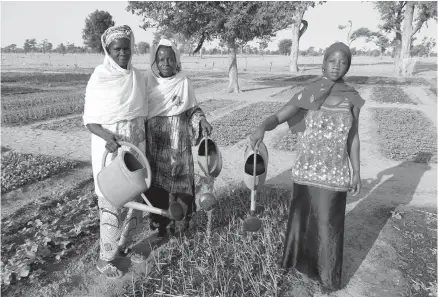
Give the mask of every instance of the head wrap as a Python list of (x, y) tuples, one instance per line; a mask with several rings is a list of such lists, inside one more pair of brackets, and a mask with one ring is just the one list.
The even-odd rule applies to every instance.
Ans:
[[(139, 71), (135, 68), (131, 64), (135, 41), (133, 33), (129, 26), (125, 26), (109, 27), (103, 34), (101, 38), (102, 44), (105, 54), (104, 62), (95, 69), (88, 82), (85, 97), (85, 103), (83, 119), (85, 125), (89, 123), (104, 124), (112, 124), (122, 120), (130, 120), (140, 116), (147, 116), (147, 103), (145, 99), (145, 82), (143, 77)], [(131, 46), (131, 56), (128, 62), (127, 70), (120, 67), (109, 55), (107, 48), (111, 41), (126, 38), (130, 40)]]
[(337, 51), (341, 51), (345, 53), (348, 59), (347, 73), (349, 69), (351, 64), (352, 56), (350, 48), (348, 46), (341, 42), (337, 42), (333, 44), (328, 48), (327, 48), (325, 52), (323, 61), (325, 62), (331, 54)]
[(132, 31), (130, 27), (126, 25), (122, 25), (124, 26), (116, 26), (108, 28), (101, 36), (102, 46), (107, 47), (109, 46), (112, 41), (120, 39), (127, 39), (131, 41), (131, 39)]
[[(287, 121), (292, 132), (303, 132), (305, 129), (305, 117), (307, 110), (319, 110), (321, 106), (329, 95), (339, 96), (348, 99), (349, 102), (356, 107), (362, 107), (365, 102), (354, 88), (346, 84), (343, 79), (334, 82), (324, 76), (322, 78), (306, 86), (303, 91), (297, 92), (287, 104), (299, 107), (303, 109)], [(351, 63), (351, 52), (348, 46), (342, 43), (338, 42), (333, 44), (326, 50), (323, 61), (325, 61), (331, 53), (340, 50), (346, 53), (349, 60), (347, 71), (348, 71)]]
[(158, 50), (160, 46), (164, 46), (171, 47), (175, 55), (176, 61), (176, 71), (180, 73), (181, 69), (180, 53), (176, 46), (177, 45), (168, 39), (161, 39), (158, 43), (156, 42), (153, 43), (150, 54), (150, 62), (151, 68), (154, 73), (159, 74), (159, 72), (156, 61), (156, 55)]

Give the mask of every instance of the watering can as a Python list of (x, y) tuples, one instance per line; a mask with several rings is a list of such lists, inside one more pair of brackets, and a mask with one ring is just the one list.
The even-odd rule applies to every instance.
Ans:
[(213, 177), (218, 177), (222, 169), (222, 156), (215, 142), (208, 137), (207, 133), (204, 132), (204, 137), (201, 141), (198, 148), (198, 158), (197, 156), (198, 163), (202, 171), (208, 176)]
[(266, 147), (263, 142), (260, 142), (253, 150), (249, 145), (247, 148), (244, 155), (245, 156), (244, 175), (244, 182), (247, 187), (251, 190), (251, 198), (250, 215), (244, 222), (243, 227), (245, 231), (253, 232), (257, 232), (261, 227), (261, 221), (257, 218), (255, 213), (256, 209), (256, 197), (257, 189), (265, 183), (266, 178), (267, 174), (268, 156), (268, 152)]
[[(130, 152), (122, 149), (114, 160), (106, 167), (106, 159), (109, 152), (105, 149), (102, 160), (102, 169), (97, 175), (97, 184), (104, 197), (116, 208), (126, 207), (162, 215), (178, 221), (183, 219), (183, 210), (181, 205), (176, 202), (171, 203), (168, 211), (153, 206), (148, 200), (144, 193), (151, 185), (152, 178), (150, 165), (144, 154), (135, 146), (127, 142), (120, 141), (119, 145), (129, 147), (138, 153), (143, 164)], [(147, 205), (134, 201), (140, 194)]]
[[(198, 153), (197, 160), (199, 165), (201, 169), (207, 176), (214, 177), (218, 177), (222, 169), (222, 157), (218, 147), (213, 140), (209, 139), (208, 134), (204, 131), (204, 137), (201, 141), (198, 148)], [(205, 193), (200, 196), (200, 206), (207, 211), (211, 210), (216, 206), (217, 200), (215, 196), (211, 193)]]

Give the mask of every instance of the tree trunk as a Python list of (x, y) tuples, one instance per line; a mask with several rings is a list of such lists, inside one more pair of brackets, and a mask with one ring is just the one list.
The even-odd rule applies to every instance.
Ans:
[[(292, 29), (292, 42), (290, 56), (290, 72), (293, 73), (297, 73), (298, 71), (298, 66), (299, 44), (299, 40), (302, 35), (306, 31), (307, 27), (307, 22), (303, 21), (304, 11), (304, 9), (298, 11), (292, 16), (293, 20)], [(302, 27), (300, 31), (301, 23), (303, 22), (303, 29)]]
[(407, 2), (406, 7), (403, 24), (403, 29), (402, 33), (400, 53), (398, 69), (397, 70), (397, 75), (402, 76), (402, 77), (411, 75), (413, 70), (411, 66), (410, 50), (412, 41), (413, 29), (412, 25), (415, 3), (413, 2)]
[(240, 91), (238, 83), (238, 72), (237, 65), (236, 46), (234, 38), (233, 40), (228, 41), (229, 57), (229, 68), (228, 72), (229, 80), (229, 84), (227, 89), (228, 93), (239, 93)]

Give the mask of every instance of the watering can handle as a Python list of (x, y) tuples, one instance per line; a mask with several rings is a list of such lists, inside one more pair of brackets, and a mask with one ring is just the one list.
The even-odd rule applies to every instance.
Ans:
[(206, 171), (207, 175), (209, 175), (208, 158), (208, 135), (206, 131), (203, 132), (205, 139), (205, 153), (206, 159), (205, 157), (206, 163)]
[[(128, 142), (121, 141), (117, 142), (122, 146), (122, 145), (127, 146), (131, 148), (138, 153), (143, 162), (145, 167), (146, 167), (147, 175), (148, 178), (146, 180), (147, 187), (150, 188), (151, 184), (151, 168), (149, 163), (143, 152), (135, 146)], [(110, 151), (106, 150), (105, 151), (102, 158), (102, 167), (103, 169), (106, 165), (106, 159)]]
[(254, 153), (254, 157), (253, 174), (254, 186), (254, 190), (256, 190), (256, 163), (257, 165), (256, 160), (257, 156), (258, 148), (260, 144), (259, 142), (255, 147), (253, 153)]

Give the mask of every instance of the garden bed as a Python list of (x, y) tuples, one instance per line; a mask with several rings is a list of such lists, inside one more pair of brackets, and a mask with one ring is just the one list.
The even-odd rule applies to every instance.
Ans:
[(60, 90), (48, 92), (24, 94), (9, 96), (5, 98), (2, 98), (2, 123), (15, 125), (18, 124), (23, 124), (39, 120), (45, 120), (67, 115), (83, 112), (84, 104), (84, 91), (71, 91)]
[(25, 73), (21, 72), (1, 72), (1, 83), (15, 83), (37, 85), (45, 84), (49, 84), (53, 83), (57, 85), (61, 84), (66, 85), (71, 85), (86, 84), (91, 76), (91, 73), (65, 73), (61, 72), (57, 73), (48, 73), (36, 72), (32, 73), (28, 72)]
[(2, 99), (4, 96), (8, 96), (20, 94), (27, 94), (32, 93), (43, 92), (46, 90), (43, 90), (31, 87), (28, 87), (20, 85), (6, 85), (2, 84), (1, 87), (1, 93)]
[(236, 143), (243, 139), (254, 131), (258, 125), (260, 125), (264, 119), (281, 109), (285, 104), (281, 102), (258, 102), (249, 105), (237, 110), (221, 118), (216, 120), (211, 123), (214, 128), (212, 134), (212, 139), (220, 146), (228, 146)]
[(35, 182), (43, 180), (49, 177), (70, 169), (74, 168), (79, 165), (76, 161), (69, 161), (62, 158), (42, 155), (30, 154), (23, 154), (12, 151), (8, 151), (1, 154), (1, 193), (5, 193)]
[[(83, 124), (83, 120), (81, 115), (73, 117), (59, 120), (57, 120), (47, 123), (40, 124), (33, 127), (34, 129), (49, 130), (59, 131), (64, 133), (73, 132), (84, 131), (88, 131), (86, 127)], [(224, 108), (231, 105), (237, 102), (233, 100), (225, 100), (209, 99), (198, 104), (207, 115), (213, 111), (219, 109)]]
[(412, 104), (417, 105), (417, 103), (411, 100), (401, 87), (397, 86), (382, 86), (378, 85), (380, 86), (375, 86), (373, 89), (373, 94), (371, 97), (375, 101), (382, 103), (391, 103)]
[(275, 136), (273, 140), (274, 145), (273, 148), (277, 150), (286, 151), (296, 151), (296, 149), (300, 135), (301, 134), (291, 133), (290, 130), (285, 131), (287, 132), (283, 132)]
[(436, 163), (436, 157), (437, 139), (436, 130), (431, 122), (421, 111), (398, 108), (371, 108), (374, 114), (374, 118), (377, 122), (379, 139), (382, 154), (388, 158), (398, 161), (412, 161), (420, 163), (425, 163), (429, 162)]

